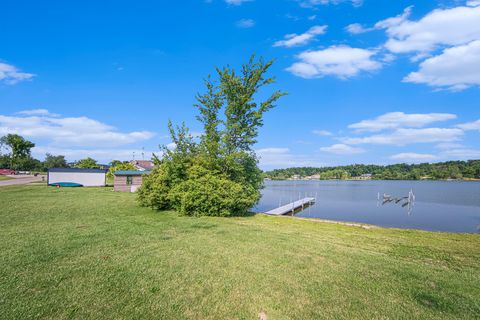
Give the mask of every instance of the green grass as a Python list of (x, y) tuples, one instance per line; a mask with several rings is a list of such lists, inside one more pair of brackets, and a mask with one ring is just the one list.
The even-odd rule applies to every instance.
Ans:
[(0, 175), (0, 181), (10, 180), (14, 178), (12, 178), (4, 175)]
[(14, 186), (0, 188), (0, 319), (257, 319), (260, 311), (272, 319), (478, 319), (480, 312), (480, 236), (375, 228), (369, 229), (289, 218), (260, 215), (240, 218), (196, 218), (180, 217), (171, 212), (157, 212), (136, 206), (134, 194), (112, 192), (110, 188), (99, 189), (77, 188), (50, 188), (43, 186)]

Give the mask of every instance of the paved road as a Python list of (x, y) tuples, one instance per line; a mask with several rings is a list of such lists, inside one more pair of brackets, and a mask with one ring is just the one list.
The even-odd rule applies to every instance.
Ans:
[(33, 182), (42, 181), (42, 177), (40, 176), (35, 177), (33, 176), (24, 176), (20, 177), (16, 176), (11, 176), (14, 178), (9, 180), (4, 180), (0, 181), (0, 187), (4, 186), (13, 185), (18, 185), (27, 184)]

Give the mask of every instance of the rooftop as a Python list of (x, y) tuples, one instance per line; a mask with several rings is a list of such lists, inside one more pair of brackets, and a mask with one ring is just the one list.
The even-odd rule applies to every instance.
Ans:
[(137, 176), (146, 174), (150, 174), (152, 172), (150, 171), (149, 171), (131, 170), (117, 170), (119, 171), (115, 171), (114, 175), (119, 176)]
[(105, 173), (108, 171), (104, 169), (92, 169), (74, 168), (51, 168), (47, 170), (49, 171), (47, 172), (68, 172), (87, 173)]

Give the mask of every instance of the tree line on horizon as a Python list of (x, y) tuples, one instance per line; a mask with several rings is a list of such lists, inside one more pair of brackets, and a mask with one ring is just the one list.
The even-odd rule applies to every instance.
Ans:
[[(47, 153), (43, 162), (31, 156), (31, 149), (36, 146), (34, 143), (17, 134), (8, 134), (0, 138), (0, 169), (9, 169), (17, 171), (26, 171), (45, 172), (49, 169), (54, 168), (71, 168), (94, 169), (104, 167), (94, 159), (89, 157), (68, 163), (64, 155), (54, 155)], [(135, 166), (127, 161), (114, 160), (108, 164), (109, 167), (108, 176), (113, 176), (113, 172), (117, 170), (134, 170)]]
[(276, 180), (282, 180), (291, 178), (296, 175), (304, 177), (319, 175), (321, 180), (337, 179), (344, 180), (354, 178), (366, 174), (371, 174), (371, 179), (378, 180), (413, 180), (430, 179), (434, 180), (453, 179), (480, 179), (480, 160), (470, 160), (466, 161), (451, 161), (436, 163), (406, 164), (380, 165), (372, 165), (358, 164), (342, 166), (320, 167), (295, 167), (283, 169), (275, 169), (264, 173), (265, 178)]

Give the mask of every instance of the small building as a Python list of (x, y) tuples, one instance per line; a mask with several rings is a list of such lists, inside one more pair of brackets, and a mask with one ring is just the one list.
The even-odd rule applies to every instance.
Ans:
[(371, 180), (372, 178), (372, 174), (362, 174), (362, 175), (351, 178), (354, 180)]
[(106, 170), (102, 169), (91, 169), (69, 168), (52, 168), (48, 170), (47, 179), (47, 184), (61, 183), (59, 182), (80, 184), (87, 187), (100, 187), (106, 185)]
[(150, 173), (152, 171), (128, 170), (119, 170), (114, 173), (114, 191), (121, 192), (135, 192), (142, 184), (143, 180), (143, 176)]
[(141, 171), (149, 171), (153, 170), (154, 166), (154, 165), (153, 161), (147, 160), (134, 160), (130, 161), (130, 163), (135, 166), (136, 170)]

